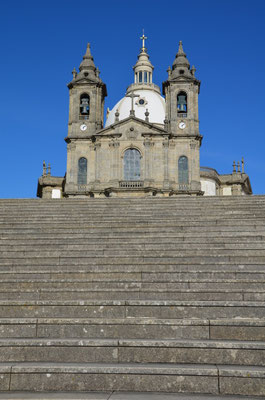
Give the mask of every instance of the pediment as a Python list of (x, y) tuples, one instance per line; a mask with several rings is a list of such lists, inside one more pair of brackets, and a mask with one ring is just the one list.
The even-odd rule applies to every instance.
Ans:
[(96, 85), (94, 84), (101, 86), (105, 86), (105, 84), (99, 80), (94, 80), (88, 77), (83, 77), (79, 79), (72, 80), (68, 85), (69, 88), (72, 88), (76, 86), (83, 85), (93, 85), (91, 84)]
[(170, 80), (172, 82), (193, 82), (197, 79), (191, 78), (193, 77), (183, 76), (178, 76)]
[(87, 78), (82, 78), (80, 79), (75, 81), (75, 84), (89, 84), (89, 83), (93, 84), (97, 83), (97, 81)]
[(113, 124), (106, 128), (100, 130), (100, 131), (96, 132), (96, 136), (120, 136), (125, 135), (129, 138), (136, 138), (137, 134), (159, 135), (168, 133), (164, 129), (157, 126), (154, 124), (150, 123), (132, 116), (117, 122)]

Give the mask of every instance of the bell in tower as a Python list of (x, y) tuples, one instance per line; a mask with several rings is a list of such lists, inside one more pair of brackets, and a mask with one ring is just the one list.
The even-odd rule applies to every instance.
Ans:
[(184, 92), (180, 92), (177, 97), (177, 107), (178, 113), (187, 113), (187, 96)]
[(89, 116), (89, 106), (90, 100), (88, 95), (83, 95), (82, 97), (81, 95), (80, 104), (80, 114), (84, 116)]

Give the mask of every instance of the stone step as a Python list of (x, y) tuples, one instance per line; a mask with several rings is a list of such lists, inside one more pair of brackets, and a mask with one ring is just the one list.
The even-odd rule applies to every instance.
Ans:
[(101, 207), (95, 203), (94, 207), (88, 206), (82, 207), (77, 201), (74, 208), (65, 207), (64, 203), (59, 209), (50, 204), (43, 207), (38, 207), (35, 205), (23, 206), (23, 202), (11, 207), (7, 207), (0, 204), (0, 219), (12, 218), (17, 215), (19, 219), (25, 217), (36, 218), (40, 213), (47, 219), (54, 215), (59, 217), (68, 215), (70, 219), (83, 217), (86, 218), (90, 215), (92, 219), (99, 219), (116, 217), (120, 219), (123, 215), (125, 218), (132, 217), (137, 219), (139, 216), (148, 217), (154, 216), (154, 218), (160, 218), (163, 214), (167, 218), (171, 213), (173, 217), (178, 217), (183, 218), (186, 212), (187, 217), (204, 217), (209, 218), (215, 215), (219, 216), (223, 215), (225, 217), (230, 216), (233, 218), (244, 215), (248, 217), (255, 215), (262, 218), (262, 212), (265, 208), (264, 203), (250, 204), (238, 204), (238, 208), (233, 204), (208, 204), (206, 203), (198, 205), (194, 204), (155, 204), (143, 207), (141, 203), (125, 205), (118, 204), (114, 207), (105, 206)]
[(247, 265), (264, 265), (265, 260), (265, 256), (260, 256), (258, 255), (246, 258), (246, 256), (234, 256), (228, 255), (224, 256), (218, 255), (214, 256), (208, 255), (210, 256), (199, 256), (159, 257), (131, 256), (111, 257), (107, 256), (89, 257), (67, 257), (63, 256), (49, 257), (23, 257), (19, 258), (13, 257), (2, 259), (0, 263), (1, 267), (21, 265), (21, 267), (30, 266), (35, 266), (39, 265), (44, 266), (53, 264), (55, 268), (59, 266), (63, 268), (76, 265), (82, 268), (89, 265), (117, 265), (121, 264), (125, 266), (129, 265), (150, 264), (168, 265), (177, 264), (187, 265), (192, 264), (212, 264), (221, 265), (228, 264), (231, 262), (235, 264), (244, 264), (247, 260)]
[(26, 274), (25, 277), (32, 273), (35, 274), (43, 273), (47, 275), (65, 273), (69, 275), (73, 273), (78, 274), (95, 272), (93, 273), (121, 273), (125, 271), (129, 273), (146, 272), (153, 273), (157, 272), (170, 273), (188, 273), (190, 272), (196, 274), (197, 272), (214, 274), (219, 272), (224, 274), (229, 273), (235, 273), (235, 279), (237, 274), (242, 277), (247, 275), (249, 273), (259, 273), (263, 274), (264, 270), (264, 264), (250, 263), (251, 260), (247, 260), (243, 263), (233, 262), (233, 260), (224, 262), (220, 261), (214, 264), (210, 263), (195, 262), (185, 263), (170, 263), (168, 259), (165, 264), (163, 259), (156, 263), (141, 262), (128, 264), (120, 263), (118, 257), (115, 264), (108, 264), (107, 262), (100, 264), (84, 264), (80, 266), (66, 263), (62, 266), (58, 259), (52, 258), (34, 265), (34, 264), (25, 263), (23, 259), (19, 259), (16, 264), (9, 263), (6, 265), (1, 264), (1, 274), (14, 273), (14, 278), (18, 274)]
[(28, 230), (30, 224), (32, 230), (37, 230), (41, 228), (47, 230), (48, 228), (53, 229), (57, 228), (59, 230), (66, 228), (67, 230), (74, 229), (85, 229), (92, 228), (96, 233), (96, 229), (99, 231), (103, 229), (106, 225), (116, 229), (120, 226), (123, 229), (127, 227), (129, 232), (132, 229), (158, 229), (159, 226), (165, 230), (173, 227), (178, 228), (182, 228), (203, 227), (207, 228), (220, 227), (243, 226), (246, 228), (256, 226), (262, 230), (264, 223), (264, 216), (248, 218), (243, 215), (236, 218), (229, 217), (225, 218), (221, 216), (215, 215), (210, 219), (202, 218), (200, 219), (191, 217), (181, 220), (178, 216), (165, 218), (162, 215), (160, 220), (155, 219), (151, 216), (146, 221), (143, 216), (139, 221), (134, 219), (133, 216), (127, 219), (123, 218), (119, 219), (114, 217), (112, 218), (103, 218), (99, 221), (91, 219), (89, 216), (86, 218), (75, 218), (71, 221), (67, 216), (60, 218), (55, 217), (51, 220), (42, 218), (42, 220), (31, 220), (29, 216), (24, 217), (22, 221), (17, 219), (11, 220), (7, 218), (1, 222), (0, 218), (1, 231), (8, 230), (8, 228), (24, 230)]
[(0, 400), (19, 400), (23, 399), (36, 400), (257, 400), (257, 396), (253, 397), (237, 395), (213, 395), (176, 393), (140, 392), (118, 392), (114, 391), (108, 392), (28, 392), (30, 391), (16, 392), (11, 391), (7, 392), (0, 392)]
[(255, 218), (253, 215), (253, 210), (246, 209), (246, 212), (234, 213), (228, 212), (225, 208), (219, 210), (200, 212), (191, 212), (187, 217), (182, 211), (156, 210), (156, 213), (152, 212), (138, 212), (137, 215), (133, 212), (122, 215), (118, 214), (99, 214), (97, 213), (92, 215), (88, 212), (84, 213), (69, 214), (60, 212), (48, 213), (42, 213), (42, 217), (40, 221), (38, 213), (13, 212), (2, 215), (0, 214), (0, 222), (4, 223), (9, 222), (15, 225), (18, 224), (23, 224), (28, 221), (38, 225), (44, 223), (44, 224), (57, 222), (61, 224), (74, 224), (76, 221), (79, 225), (82, 221), (89, 224), (89, 222), (101, 224), (105, 222), (117, 224), (118, 223), (127, 223), (132, 220), (136, 224), (168, 224), (173, 222), (184, 223), (189, 221), (213, 223), (223, 221), (227, 223), (230, 220), (238, 222), (243, 215), (246, 221), (264, 220), (263, 210), (261, 209), (255, 211)]
[(237, 243), (208, 243), (192, 243), (183, 242), (174, 243), (173, 241), (170, 243), (132, 243), (128, 242), (118, 243), (109, 243), (107, 242), (98, 244), (89, 242), (85, 243), (67, 244), (62, 241), (59, 243), (51, 243), (47, 244), (44, 240), (42, 243), (35, 242), (37, 243), (13, 244), (0, 242), (0, 250), (3, 255), (11, 253), (16, 253), (18, 254), (27, 252), (34, 253), (38, 251), (41, 254), (47, 252), (47, 246), (49, 246), (49, 253), (65, 252), (63, 253), (65, 254), (76, 251), (89, 253), (106, 251), (108, 252), (112, 251), (116, 252), (120, 251), (141, 252), (155, 251), (154, 252), (160, 251), (165, 252), (178, 251), (187, 252), (187, 247), (189, 251), (207, 250), (209, 252), (224, 251), (222, 250), (229, 251), (233, 254), (240, 251), (248, 251), (253, 252), (259, 250), (264, 251), (265, 247), (265, 241), (257, 241)]
[(205, 365), (179, 364), (109, 364), (85, 363), (81, 364), (65, 363), (0, 363), (0, 370), (1, 376), (0, 387), (2, 391), (59, 391), (62, 387), (66, 391), (126, 391), (175, 392), (232, 395), (238, 395), (265, 396), (264, 380), (265, 376), (265, 367)]
[(135, 204), (139, 205), (139, 202), (144, 207), (148, 205), (161, 204), (167, 204), (171, 205), (176, 203), (185, 205), (190, 204), (194, 204), (199, 205), (203, 203), (210, 204), (253, 204), (264, 203), (264, 195), (257, 195), (253, 196), (216, 196), (194, 197), (186, 196), (168, 197), (164, 198), (160, 197), (132, 198), (129, 197), (125, 198), (96, 198), (62, 199), (58, 200), (50, 199), (34, 199), (30, 198), (18, 199), (1, 199), (0, 205), (6, 205), (10, 207), (19, 203), (26, 205), (32, 205), (40, 207), (40, 208), (51, 204), (54, 207), (67, 207), (71, 208), (77, 204), (85, 207), (92, 206), (107, 207), (116, 207), (117, 204), (122, 205)]
[(170, 301), (160, 300), (156, 301), (152, 300), (96, 300), (54, 301), (16, 300), (2, 301), (0, 303), (0, 314), (2, 318), (17, 318), (21, 317), (26, 318), (34, 317), (39, 318), (105, 318), (136, 318), (134, 317), (159, 319), (164, 318), (175, 318), (184, 319), (197, 318), (202, 319), (207, 315), (208, 319), (225, 318), (263, 318), (265, 314), (265, 302), (219, 301)]
[(166, 234), (159, 232), (138, 232), (137, 234), (120, 232), (114, 232), (106, 230), (100, 234), (93, 233), (91, 234), (84, 232), (80, 233), (76, 232), (70, 233), (66, 233), (62, 231), (56, 234), (52, 232), (48, 234), (39, 230), (38, 235), (25, 232), (21, 236), (20, 232), (12, 231), (10, 233), (2, 234), (1, 239), (2, 243), (9, 241), (14, 243), (22, 241), (25, 242), (32, 240), (37, 242), (42, 240), (48, 243), (58, 240), (59, 243), (64, 243), (67, 239), (71, 244), (73, 240), (83, 242), (99, 243), (99, 239), (104, 243), (111, 241), (114, 243), (119, 239), (126, 242), (142, 243), (171, 242), (194, 242), (203, 243), (214, 240), (222, 243), (231, 242), (237, 242), (242, 240), (246, 241), (255, 239), (265, 241), (265, 233), (232, 231), (216, 232), (202, 231), (199, 236), (196, 232), (167, 232)]
[(167, 206), (182, 205), (184, 206), (191, 205), (199, 208), (202, 204), (206, 204), (209, 206), (221, 206), (225, 205), (236, 206), (237, 204), (240, 206), (244, 206), (249, 204), (253, 206), (259, 204), (264, 204), (264, 195), (256, 195), (254, 196), (224, 196), (191, 197), (187, 196), (181, 197), (174, 197), (160, 198), (156, 197), (140, 198), (102, 198), (104, 199), (96, 198), (87, 198), (83, 199), (79, 198), (54, 200), (55, 199), (1, 199), (0, 206), (3, 207), (11, 208), (19, 204), (23, 205), (23, 208), (37, 207), (44, 208), (49, 206), (58, 209), (67, 208), (72, 210), (76, 210), (76, 203), (80, 207), (86, 209), (96, 207), (102, 209), (118, 208), (116, 206), (125, 207), (129, 205), (139, 206), (141, 204), (143, 208), (148, 208), (152, 206), (162, 206), (166, 204)]
[(100, 210), (116, 210), (118, 206), (121, 208), (130, 206), (141, 207), (148, 210), (152, 207), (159, 207), (166, 208), (164, 206), (180, 208), (175, 205), (184, 207), (199, 208), (206, 204), (209, 207), (221, 207), (229, 205), (231, 209), (236, 209), (249, 205), (253, 207), (259, 205), (264, 205), (264, 195), (262, 196), (255, 195), (250, 197), (248, 196), (243, 198), (242, 196), (224, 197), (220, 196), (199, 198), (199, 197), (192, 198), (187, 196), (183, 197), (167, 198), (162, 199), (150, 197), (145, 199), (141, 198), (130, 199), (112, 198), (97, 199), (93, 198), (81, 199), (76, 198), (72, 199), (51, 200), (45, 199), (34, 201), (36, 199), (1, 199), (0, 207), (5, 208), (12, 208), (17, 206), (18, 204), (23, 205), (22, 209), (36, 208), (43, 209), (51, 208), (58, 209), (66, 209), (76, 212), (76, 205), (83, 210), (89, 210), (95, 208), (95, 207)]
[[(243, 217), (247, 220), (257, 218), (257, 220), (264, 219), (264, 214), (265, 206), (255, 208), (248, 206), (244, 208), (240, 208), (236, 211), (231, 211), (229, 206), (216, 208), (207, 208), (207, 204), (204, 207), (191, 209), (191, 207), (184, 207), (179, 210), (175, 208), (163, 207), (155, 207), (148, 210), (139, 208), (133, 206), (131, 212), (126, 208), (119, 207), (114, 211), (109, 209), (102, 213), (98, 208), (77, 211), (60, 209), (56, 210), (51, 207), (46, 210), (36, 208), (28, 210), (7, 209), (3, 210), (0, 205), (0, 221), (4, 222), (8, 221), (16, 223), (25, 222), (27, 219), (35, 223), (50, 222), (54, 221), (52, 214), (58, 222), (67, 223), (76, 221), (80, 222), (84, 219), (84, 222), (94, 221), (100, 223), (107, 221), (127, 221), (131, 220), (139, 223), (146, 222), (154, 223), (155, 221), (163, 223), (164, 221), (168, 222), (172, 220), (176, 221), (185, 222), (191, 220), (203, 221), (226, 220), (238, 220)], [(39, 217), (40, 213), (42, 216), (41, 221)]]
[[(169, 247), (174, 246), (182, 248), (182, 246), (203, 247), (214, 247), (239, 248), (245, 246), (264, 246), (265, 236), (260, 235), (250, 236), (219, 236), (215, 237), (199, 236), (187, 237), (182, 235), (165, 237), (156, 235), (152, 237), (144, 236), (132, 238), (133, 237), (123, 237), (122, 242), (117, 243), (117, 238), (113, 237), (109, 237), (101, 238), (100, 244), (97, 237), (84, 235), (85, 237), (72, 236), (68, 244), (72, 249), (76, 246), (84, 246), (88, 249), (94, 246), (103, 247), (112, 247), (122, 246), (120, 247), (135, 246), (140, 247), (145, 246), (162, 247), (164, 246)], [(0, 242), (0, 249), (3, 250), (13, 247), (19, 250), (25, 247), (29, 249), (31, 248), (49, 246), (49, 248), (55, 247), (64, 249), (68, 245), (64, 242), (67, 236), (57, 237), (34, 237), (24, 237), (24, 234), (22, 238), (18, 236), (15, 240), (12, 236), (8, 237), (1, 237)]]
[[(138, 202), (123, 204), (119, 202), (111, 204), (108, 199), (103, 205), (94, 200), (94, 203), (81, 204), (77, 198), (72, 206), (63, 202), (58, 204), (46, 203), (42, 203), (42, 205), (18, 203), (22, 206), (19, 214), (18, 204), (13, 204), (12, 206), (0, 204), (0, 216), (5, 217), (5, 211), (13, 210), (15, 215), (36, 215), (37, 211), (41, 211), (44, 215), (48, 217), (50, 216), (49, 211), (59, 215), (68, 214), (72, 217), (73, 216), (85, 215), (90, 214), (95, 217), (118, 215), (133, 215), (133, 210), (139, 211), (139, 215), (144, 214), (149, 215), (156, 209), (160, 213), (164, 210), (166, 216), (172, 211), (173, 215), (182, 215), (181, 210), (185, 211), (190, 209), (190, 215), (210, 215), (216, 213), (220, 213), (223, 209), (225, 216), (230, 214), (234, 216), (244, 213), (249, 214), (254, 211), (258, 214), (264, 209), (264, 199), (260, 202), (249, 202), (245, 204), (241, 202), (227, 203), (207, 203), (207, 201), (189, 203), (191, 202), (183, 203), (177, 202), (155, 203), (151, 202), (144, 204), (138, 198)], [(97, 213), (92, 213), (97, 209)], [(137, 219), (138, 213), (135, 215)], [(118, 213), (120, 209), (121, 214)]]
[[(170, 219), (170, 214), (174, 218), (181, 220), (185, 220), (182, 210), (187, 211), (190, 207), (190, 206), (179, 209), (171, 207), (154, 207), (149, 209), (145, 209), (141, 207), (133, 206), (133, 209), (126, 212), (126, 207), (120, 207), (113, 209), (102, 210), (97, 207), (92, 209), (91, 208), (87, 208), (75, 210), (63, 209), (55, 209), (51, 206), (45, 209), (40, 209), (36, 207), (31, 209), (26, 209), (10, 208), (10, 213), (8, 213), (8, 208), (0, 208), (0, 221), (4, 221), (7, 219), (14, 221), (21, 221), (27, 217), (39, 223), (38, 213), (41, 211), (43, 217), (42, 220), (48, 220), (52, 221), (52, 215), (63, 221), (63, 217), (69, 215), (69, 221), (74, 221), (74, 219), (82, 220), (82, 218), (100, 221), (112, 219), (122, 220), (124, 215), (124, 220), (132, 217), (136, 222), (143, 216), (144, 220), (153, 216), (153, 220), (163, 220), (163, 215), (166, 219)], [(253, 218), (253, 211), (255, 211), (255, 216), (260, 217), (265, 217), (262, 213), (263, 209), (262, 207), (241, 207), (237, 210), (231, 210), (225, 206), (221, 207), (214, 207), (206, 209), (205, 207), (194, 207), (186, 218), (206, 219), (210, 219), (217, 215), (217, 216), (226, 218), (230, 216), (235, 219), (243, 215), (247, 218)], [(98, 213), (91, 213), (97, 209)], [(133, 210), (139, 211), (135, 214)], [(118, 213), (120, 209), (123, 213)], [(153, 213), (155, 209), (157, 213)]]
[(0, 289), (0, 300), (58, 300), (67, 300), (70, 298), (73, 300), (153, 300), (198, 301), (244, 301), (265, 302), (265, 290), (262, 291), (254, 288), (252, 290), (224, 290), (218, 289), (215, 291), (210, 289), (198, 290), (192, 290), (188, 289), (184, 290), (171, 290), (151, 289), (147, 290), (133, 289), (122, 289), (118, 288), (112, 289), (72, 289), (57, 289), (59, 288), (51, 289), (15, 289)]
[(54, 226), (54, 228), (41, 226), (38, 228), (32, 228), (30, 223), (27, 228), (15, 227), (0, 228), (1, 237), (7, 237), (10, 235), (14, 237), (19, 236), (25, 238), (30, 236), (41, 237), (49, 235), (50, 237), (57, 236), (57, 238), (64, 237), (70, 237), (73, 235), (80, 235), (80, 237), (101, 236), (103, 239), (109, 237), (117, 237), (121, 238), (126, 237), (148, 237), (163, 235), (168, 235), (168, 237), (173, 237), (177, 235), (186, 234), (194, 235), (202, 232), (203, 235), (209, 236), (223, 235), (225, 236), (230, 235), (236, 237), (241, 235), (248, 236), (265, 235), (265, 225), (257, 226), (255, 224), (246, 226), (241, 225), (221, 226), (214, 225), (210, 226), (175, 226), (164, 228), (163, 226), (157, 227), (149, 227), (145, 226), (137, 227), (113, 227), (110, 229), (107, 224), (101, 228), (86, 227), (72, 228), (61, 227), (61, 228)]
[(203, 270), (199, 271), (189, 270), (186, 271), (173, 269), (164, 272), (163, 267), (152, 270), (152, 266), (148, 271), (148, 265), (143, 264), (141, 270), (140, 268), (133, 270), (133, 268), (129, 271), (123, 271), (120, 269), (115, 270), (115, 266), (98, 271), (93, 268), (79, 271), (79, 270), (43, 270), (29, 271), (17, 270), (15, 275), (13, 271), (0, 271), (0, 284), (7, 282), (37, 282), (53, 280), (55, 282), (74, 281), (78, 282), (101, 281), (106, 282), (110, 281), (149, 282), (184, 282), (199, 282), (229, 282), (233, 283), (238, 282), (259, 282), (264, 283), (265, 277), (265, 271), (251, 270), (246, 269), (242, 271), (239, 266), (237, 270), (231, 272), (222, 270), (210, 271)]
[(84, 363), (88, 361), (91, 363), (150, 363), (185, 364), (238, 365), (265, 366), (265, 342), (241, 341), (236, 341), (190, 340), (186, 339), (164, 340), (158, 339), (154, 340), (126, 339), (85, 339), (81, 338), (69, 339), (57, 339), (53, 338), (45, 339), (32, 339), (0, 339), (0, 362), (37, 362), (40, 360), (43, 362)]
[(183, 393), (147, 392), (119, 392), (117, 391), (105, 392), (32, 392), (27, 391), (21, 392), (16, 392), (11, 391), (7, 392), (0, 392), (0, 400), (19, 400), (23, 399), (38, 400), (110, 400), (257, 400), (257, 397), (236, 395), (218, 395)]
[(39, 220), (35, 222), (30, 219), (25, 217), (23, 221), (17, 221), (16, 218), (13, 222), (7, 218), (1, 222), (1, 231), (9, 228), (22, 230), (23, 229), (27, 230), (30, 224), (32, 229), (39, 229), (40, 227), (44, 229), (67, 229), (91, 229), (100, 231), (102, 229), (107, 225), (112, 228), (121, 228), (130, 230), (133, 229), (159, 229), (159, 227), (165, 229), (175, 228), (210, 227), (215, 227), (219, 228), (233, 226), (242, 226), (249, 227), (256, 226), (261, 229), (264, 228), (264, 216), (259, 218), (258, 217), (246, 218), (243, 215), (236, 218), (229, 217), (225, 218), (221, 216), (212, 218), (208, 220), (205, 217), (199, 220), (190, 216), (182, 220), (179, 217), (166, 219), (161, 216), (161, 220), (154, 220), (151, 215), (147, 220), (143, 217), (137, 220), (132, 216), (127, 220), (124, 218), (118, 220), (114, 217), (111, 219), (103, 219), (100, 221), (94, 220), (90, 218), (85, 219), (77, 218), (71, 222), (68, 220), (67, 216), (61, 220), (57, 220), (55, 215), (51, 222), (45, 219)]
[(204, 219), (201, 222), (192, 218), (187, 218), (182, 221), (178, 219), (174, 220), (173, 217), (169, 220), (155, 221), (157, 220), (142, 220), (136, 221), (132, 217), (125, 221), (123, 219), (119, 222), (114, 217), (113, 220), (94, 221), (90, 219), (86, 221), (77, 219), (71, 223), (67, 221), (56, 221), (56, 217), (51, 221), (44, 220), (37, 222), (32, 221), (26, 218), (24, 222), (11, 221), (1, 222), (1, 231), (7, 231), (11, 229), (24, 230), (26, 231), (31, 230), (45, 229), (46, 231), (55, 229), (59, 232), (62, 228), (68, 231), (72, 229), (81, 231), (88, 230), (99, 232), (108, 226), (108, 228), (129, 231), (140, 229), (157, 230), (161, 229), (165, 230), (180, 229), (185, 229), (194, 230), (200, 228), (206, 229), (208, 228), (220, 230), (224, 228), (234, 228), (231, 230), (236, 230), (237, 227), (244, 228), (253, 228), (258, 229), (264, 232), (264, 218), (251, 218), (246, 219), (241, 217), (237, 219), (226, 218), (214, 219), (208, 221)]
[(109, 248), (93, 249), (85, 249), (85, 245), (83, 249), (69, 249), (67, 248), (63, 250), (56, 248), (47, 250), (47, 247), (43, 249), (37, 248), (33, 250), (21, 250), (13, 249), (6, 251), (1, 251), (1, 255), (2, 259), (8, 258), (39, 257), (58, 257), (62, 255), (65, 257), (90, 257), (90, 258), (103, 256), (108, 257), (121, 257), (125, 256), (136, 257), (174, 257), (208, 256), (209, 254), (212, 256), (217, 256), (221, 253), (223, 257), (228, 256), (234, 257), (239, 256), (251, 257), (256, 256), (265, 258), (265, 245), (258, 249), (236, 248), (232, 249), (224, 248), (220, 249), (212, 248), (213, 249), (205, 248), (187, 248), (187, 246), (182, 249), (158, 249), (149, 247), (145, 249), (118, 248), (116, 249)]
[(140, 281), (155, 282), (176, 282), (187, 281), (192, 282), (195, 280), (198, 282), (207, 280), (218, 280), (225, 281), (229, 280), (238, 282), (243, 281), (262, 281), (265, 277), (265, 270), (250, 268), (246, 265), (242, 266), (236, 266), (232, 269), (227, 267), (214, 270), (203, 268), (196, 266), (192, 269), (179, 268), (179, 266), (152, 266), (144, 264), (135, 268), (132, 266), (124, 270), (118, 266), (108, 266), (96, 268), (78, 269), (62, 269), (54, 270), (53, 266), (49, 269), (23, 270), (19, 269), (15, 270), (0, 270), (0, 283), (11, 280), (15, 282), (22, 280), (30, 281), (44, 279), (50, 279), (61, 280), (74, 279), (97, 280), (101, 281), (120, 280), (124, 277), (124, 282), (128, 276), (134, 277), (136, 281)]
[(104, 289), (122, 289), (130, 291), (130, 289), (136, 289), (143, 292), (160, 290), (167, 291), (188, 290), (202, 291), (207, 290), (233, 290), (242, 291), (250, 289), (261, 293), (265, 291), (265, 280), (242, 280), (208, 279), (200, 280), (195, 278), (194, 280), (180, 280), (176, 279), (160, 281), (157, 279), (152, 282), (147, 280), (141, 280), (141, 277), (135, 278), (136, 274), (128, 274), (124, 273), (122, 277), (117, 275), (109, 279), (103, 275), (101, 281), (97, 274), (95, 274), (89, 279), (82, 279), (78, 280), (70, 279), (64, 280), (52, 279), (18, 280), (10, 280), (0, 281), (0, 291), (3, 290), (14, 289), (24, 291), (22, 290), (33, 289), (37, 290), (46, 289), (86, 289), (86, 290), (93, 289), (101, 290)]
[(64, 318), (10, 318), (0, 318), (0, 338), (39, 338), (106, 338), (121, 339), (125, 338), (138, 339), (197, 339), (251, 341), (265, 341), (265, 319), (260, 318), (220, 319), (157, 319), (132, 317), (130, 318)]

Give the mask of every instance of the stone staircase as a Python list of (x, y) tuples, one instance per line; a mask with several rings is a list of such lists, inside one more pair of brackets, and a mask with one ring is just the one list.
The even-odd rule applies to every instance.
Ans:
[(265, 398), (265, 196), (241, 197), (108, 199), (22, 200), (0, 200), (0, 399), (39, 398), (86, 399), (218, 399)]

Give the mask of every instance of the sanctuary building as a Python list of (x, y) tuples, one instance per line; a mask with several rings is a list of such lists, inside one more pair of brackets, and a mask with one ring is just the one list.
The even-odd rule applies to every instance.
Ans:
[(67, 169), (65, 177), (55, 177), (51, 175), (50, 167), (43, 163), (43, 175), (39, 178), (37, 195), (42, 198), (132, 196), (221, 195), (248, 195), (252, 193), (249, 177), (244, 171), (244, 161), (234, 163), (232, 174), (219, 175), (215, 169), (200, 166), (200, 150), (202, 139), (199, 129), (198, 100), (200, 89), (200, 82), (195, 75), (195, 67), (190, 65), (182, 46), (182, 42), (179, 42), (179, 48), (172, 66), (168, 68), (168, 78), (162, 85), (164, 98), (160, 92), (160, 88), (153, 81), (153, 66), (150, 61), (145, 44), (147, 38), (142, 35), (142, 45), (138, 59), (133, 68), (135, 81), (127, 88), (126, 95), (115, 105), (111, 111), (107, 110), (107, 117), (104, 127), (104, 101), (107, 94), (106, 86), (101, 79), (92, 57), (89, 43), (78, 72), (73, 69), (73, 79), (68, 85), (70, 98), (69, 113), (68, 134), (65, 140), (67, 144)]

